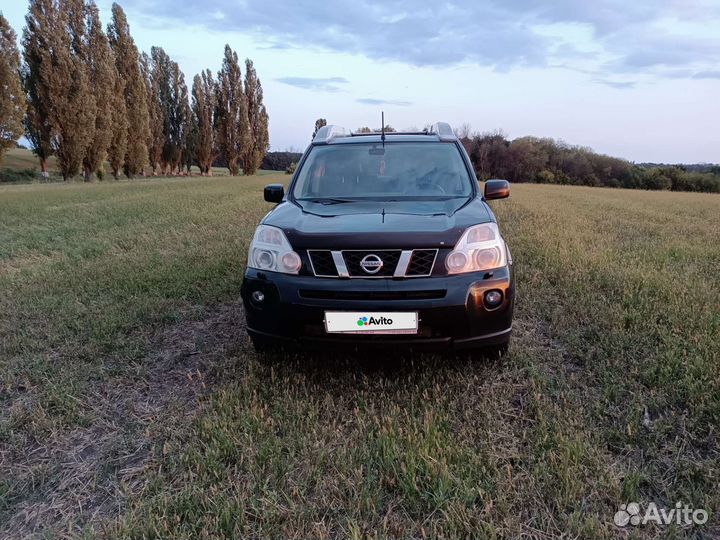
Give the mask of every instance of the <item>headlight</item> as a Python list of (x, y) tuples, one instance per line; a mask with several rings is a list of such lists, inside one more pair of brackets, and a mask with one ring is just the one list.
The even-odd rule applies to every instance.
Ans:
[(507, 260), (505, 243), (501, 236), (496, 223), (487, 223), (467, 228), (453, 250), (446, 258), (446, 267), (449, 274), (483, 271), (505, 266)]
[(298, 254), (294, 252), (282, 229), (266, 225), (261, 225), (257, 227), (249, 249), (248, 258), (248, 267), (263, 270), (292, 274), (298, 274), (302, 263)]

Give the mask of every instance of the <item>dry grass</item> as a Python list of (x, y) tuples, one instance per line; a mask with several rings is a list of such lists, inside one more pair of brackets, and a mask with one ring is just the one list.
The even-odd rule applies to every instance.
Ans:
[(698, 528), (637, 528), (635, 537), (717, 537), (720, 395), (718, 377), (720, 310), (720, 196), (526, 185), (514, 186), (511, 199), (493, 204), (517, 263), (519, 295), (513, 348), (505, 361), (480, 363), (444, 358), (291, 358), (270, 368), (259, 366), (244, 337), (242, 311), (237, 299), (248, 239), (265, 209), (260, 188), (267, 179), (154, 180), (88, 185), (0, 187), (0, 318), (0, 528), (9, 538), (30, 535), (183, 538), (252, 537), (525, 537), (611, 538), (627, 534), (611, 523), (620, 503), (633, 500), (670, 506), (679, 501), (711, 511), (710, 523)]

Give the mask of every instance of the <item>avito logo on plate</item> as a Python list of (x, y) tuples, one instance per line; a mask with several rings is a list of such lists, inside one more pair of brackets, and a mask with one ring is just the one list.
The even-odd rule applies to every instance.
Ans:
[(385, 325), (392, 325), (394, 321), (390, 318), (382, 317), (371, 317), (363, 316), (358, 319), (357, 324), (359, 326)]

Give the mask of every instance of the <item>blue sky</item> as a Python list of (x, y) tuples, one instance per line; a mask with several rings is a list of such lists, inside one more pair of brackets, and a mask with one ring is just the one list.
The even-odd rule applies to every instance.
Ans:
[[(203, 68), (219, 69), (225, 42), (230, 44), (241, 57), (252, 57), (261, 79), (270, 116), (271, 145), (274, 150), (305, 149), (317, 117), (351, 128), (380, 125), (380, 111), (384, 109), (387, 122), (400, 129), (417, 128), (441, 119), (455, 125), (470, 123), (475, 131), (502, 130), (512, 138), (525, 135), (548, 136), (635, 161), (690, 162), (720, 162), (720, 3), (716, 0), (554, 0), (470, 0), (448, 1), (282, 0), (122, 0), (137, 44), (143, 51), (160, 44), (181, 65), (188, 81)], [(0, 8), (20, 35), (27, 6), (22, 0), (0, 0)], [(98, 1), (104, 23), (109, 21), (110, 2)]]

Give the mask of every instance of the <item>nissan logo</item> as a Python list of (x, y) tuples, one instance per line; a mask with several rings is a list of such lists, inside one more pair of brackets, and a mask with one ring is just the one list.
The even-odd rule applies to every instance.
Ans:
[(375, 274), (379, 272), (383, 267), (383, 263), (382, 259), (378, 256), (374, 254), (368, 254), (360, 261), (360, 265), (363, 270), (367, 273), (371, 274)]

